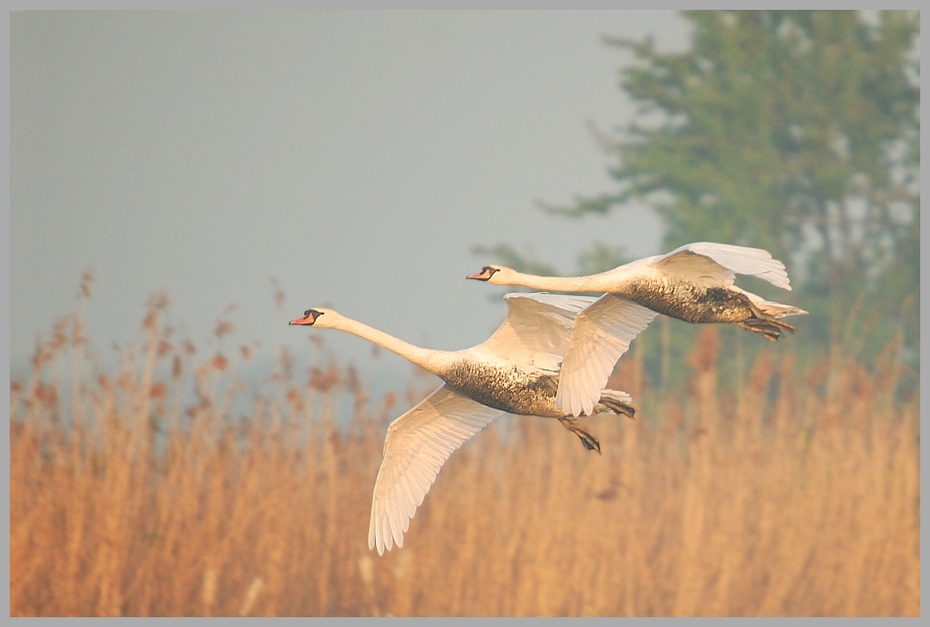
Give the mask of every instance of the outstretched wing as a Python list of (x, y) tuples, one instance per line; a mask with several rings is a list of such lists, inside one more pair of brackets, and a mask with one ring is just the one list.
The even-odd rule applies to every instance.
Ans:
[(658, 257), (654, 263), (655, 267), (682, 276), (696, 277), (701, 276), (723, 280), (731, 283), (734, 278), (734, 273), (758, 277), (780, 288), (792, 290), (784, 264), (780, 261), (773, 258), (769, 252), (763, 249), (708, 242), (698, 242), (685, 245), (663, 256)]
[(618, 359), (628, 350), (630, 343), (658, 314), (653, 311), (615, 294), (606, 294), (576, 316), (572, 329), (569, 346), (561, 366), (556, 405), (573, 415), (590, 414), (601, 393)]
[(508, 309), (507, 318), (488, 340), (475, 348), (505, 357), (518, 364), (540, 368), (556, 370), (563, 356), (568, 349), (573, 320), (577, 314), (596, 301), (596, 297), (573, 295), (561, 295), (545, 293), (511, 293), (504, 296)]
[(440, 468), (451, 453), (493, 420), (505, 412), (491, 408), (466, 398), (443, 386), (390, 424), (384, 445), (383, 460), (375, 483), (369, 529), (369, 549), (377, 547), (379, 555), (394, 545), (403, 546), (403, 537), (415, 512), (433, 483)]

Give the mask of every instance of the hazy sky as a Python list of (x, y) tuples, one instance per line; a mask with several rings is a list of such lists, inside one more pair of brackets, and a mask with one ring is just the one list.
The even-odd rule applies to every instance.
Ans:
[[(660, 253), (660, 225), (645, 209), (577, 221), (545, 216), (536, 201), (569, 202), (574, 195), (615, 190), (605, 170), (611, 164), (586, 127), (590, 121), (606, 131), (627, 123), (635, 111), (618, 87), (618, 69), (632, 58), (602, 41), (602, 35), (641, 37), (651, 33), (663, 49), (684, 47), (688, 30), (675, 13), (662, 11), (367, 12), (93, 12), (20, 12), (11, 14), (11, 363), (28, 360), (38, 333), (47, 335), (55, 319), (73, 310), (81, 272), (92, 267), (96, 278), (85, 318), (98, 354), (112, 355), (112, 344), (135, 340), (151, 294), (168, 291), (172, 325), (197, 343), (207, 340), (221, 312), (232, 303), (237, 342), (288, 343), (296, 353), (308, 352), (311, 330), (285, 326), (306, 308), (325, 305), (412, 342), (443, 349), (463, 348), (483, 341), (504, 318), (504, 302), (489, 297), (502, 291), (464, 278), (495, 259), (472, 253), (473, 246), (508, 242), (555, 265), (562, 274), (575, 271), (577, 254), (593, 241), (625, 246), (632, 256)], [(325, 331), (328, 344), (355, 361), (370, 353), (366, 342)], [(274, 309), (272, 277), (286, 294), (283, 318)]]

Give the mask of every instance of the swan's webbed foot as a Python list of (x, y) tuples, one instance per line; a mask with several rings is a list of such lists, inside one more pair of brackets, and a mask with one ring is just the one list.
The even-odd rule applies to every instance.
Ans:
[(781, 321), (773, 317), (761, 314), (762, 317), (753, 317), (737, 322), (737, 325), (744, 329), (759, 333), (771, 341), (776, 342), (783, 334), (783, 329), (795, 333), (795, 327), (787, 323)]
[(599, 442), (596, 438), (576, 424), (571, 418), (564, 417), (558, 419), (564, 427), (579, 437), (585, 449), (595, 451), (599, 454), (601, 454)]
[(599, 398), (599, 404), (603, 405), (608, 409), (614, 413), (624, 415), (631, 419), (635, 419), (635, 408), (630, 405), (624, 403), (616, 400), (604, 397)]

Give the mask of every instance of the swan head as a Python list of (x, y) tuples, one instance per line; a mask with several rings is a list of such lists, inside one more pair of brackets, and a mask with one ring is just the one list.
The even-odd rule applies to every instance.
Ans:
[[(335, 318), (337, 314), (333, 311), (321, 308), (315, 309), (308, 309), (304, 312), (303, 317), (290, 321), (288, 325), (315, 326), (321, 327), (328, 326), (326, 323)], [(321, 319), (326, 314), (331, 314), (328, 319)]]
[(508, 279), (513, 275), (514, 271), (506, 266), (496, 265), (488, 265), (483, 267), (479, 273), (473, 274), (466, 277), (468, 279), (479, 280), (493, 284), (504, 285), (508, 285)]

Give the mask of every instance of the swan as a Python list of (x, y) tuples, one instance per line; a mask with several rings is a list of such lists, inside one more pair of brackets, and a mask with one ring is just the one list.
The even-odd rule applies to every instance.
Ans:
[(572, 277), (548, 277), (522, 273), (502, 265), (490, 265), (466, 278), (495, 284), (565, 292), (607, 292), (604, 296), (579, 314), (574, 321), (570, 342), (562, 365), (556, 404), (573, 415), (589, 411), (612, 370), (616, 348), (602, 343), (630, 314), (629, 302), (633, 302), (650, 310), (693, 323), (732, 323), (776, 341), (785, 330), (794, 332), (795, 328), (779, 319), (786, 316), (807, 314), (803, 309), (766, 300), (734, 285), (735, 274), (755, 276), (786, 290), (792, 290), (784, 264), (763, 249), (708, 242), (698, 242), (682, 246), (666, 254), (647, 257), (598, 274)]
[[(488, 340), (471, 348), (454, 351), (432, 350), (413, 345), (329, 309), (313, 308), (288, 324), (335, 329), (350, 333), (390, 350), (443, 379), (445, 384), (389, 425), (384, 445), (382, 463), (375, 482), (369, 530), (369, 549), (377, 548), (379, 554), (403, 543), (403, 535), (445, 460), (456, 449), (494, 419), (506, 413), (554, 418), (579, 438), (586, 449), (601, 452), (598, 441), (555, 404), (560, 362), (567, 347), (573, 318), (597, 299), (589, 296), (513, 293), (504, 297), (508, 307), (507, 318)], [(603, 389), (587, 414), (607, 412), (633, 417), (632, 399), (626, 392)], [(635, 336), (645, 325), (639, 328), (635, 319), (628, 335)], [(632, 337), (619, 340), (628, 344)]]

